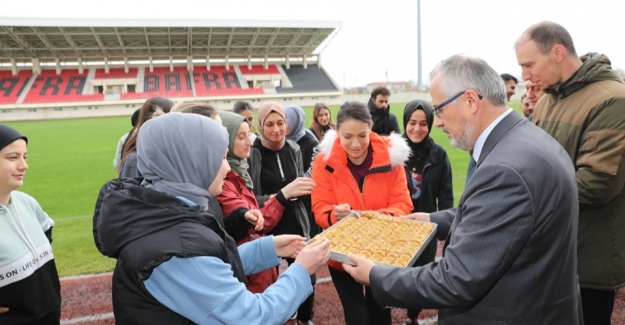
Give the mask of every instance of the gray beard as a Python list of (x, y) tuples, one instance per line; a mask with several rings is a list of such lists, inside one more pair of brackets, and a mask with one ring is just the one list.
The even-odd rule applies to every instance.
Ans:
[(455, 137), (453, 134), (450, 143), (454, 148), (458, 148), (462, 150), (469, 151), (472, 149), (473, 145), (470, 143), (476, 128), (474, 125), (470, 124), (465, 121), (463, 124), (463, 133), (461, 137)]

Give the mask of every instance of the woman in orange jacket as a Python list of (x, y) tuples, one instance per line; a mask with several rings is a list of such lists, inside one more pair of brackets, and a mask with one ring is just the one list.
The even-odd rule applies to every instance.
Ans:
[[(312, 178), (317, 185), (312, 192), (312, 207), (317, 224), (326, 229), (345, 217), (353, 210), (374, 210), (386, 215), (401, 216), (412, 212), (413, 206), (406, 184), (407, 180), (403, 166), (410, 153), (409, 147), (399, 134), (392, 134), (387, 138), (372, 132), (372, 118), (366, 106), (359, 102), (348, 102), (341, 106), (337, 116), (336, 131), (329, 130), (320, 145), (319, 153), (315, 159), (313, 166)], [(345, 321), (347, 325), (391, 325), (390, 309), (379, 306), (373, 297), (370, 288), (366, 287), (363, 295), (363, 286), (356, 282), (349, 274), (345, 273), (339, 262), (329, 262), (329, 270), (344, 310)]]

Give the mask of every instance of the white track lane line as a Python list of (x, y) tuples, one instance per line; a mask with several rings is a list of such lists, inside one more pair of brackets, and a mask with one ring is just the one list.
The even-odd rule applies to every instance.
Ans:
[(61, 281), (66, 280), (85, 279), (101, 277), (106, 276), (110, 276), (114, 273), (110, 272), (105, 272), (107, 273), (89, 274), (75, 275), (71, 276), (61, 277), (60, 279)]
[(438, 322), (438, 317), (436, 316), (433, 317), (421, 320), (418, 320), (418, 324), (421, 325), (426, 325), (433, 324), (437, 322)]
[(69, 319), (61, 320), (60, 324), (63, 325), (81, 324), (84, 323), (97, 321), (114, 318), (114, 313), (110, 313), (98, 314), (96, 315), (81, 317)]

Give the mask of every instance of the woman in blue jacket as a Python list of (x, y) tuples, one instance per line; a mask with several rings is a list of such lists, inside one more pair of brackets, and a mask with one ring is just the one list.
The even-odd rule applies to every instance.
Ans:
[[(226, 159), (228, 140), (227, 131), (214, 120), (195, 114), (171, 113), (147, 121), (142, 127), (137, 138), (137, 154), (138, 168), (144, 178), (142, 182), (136, 179), (115, 179), (104, 185), (97, 202), (94, 218), (94, 237), (96, 245), (103, 254), (117, 259), (113, 280), (113, 306), (117, 324), (284, 324), (313, 290), (309, 279), (329, 258), (329, 244), (327, 240), (318, 245), (305, 246), (303, 237), (295, 235), (269, 236), (236, 247), (234, 240), (226, 233), (223, 218), (216, 217), (208, 202), (221, 193), (224, 179), (230, 168)], [(245, 275), (255, 273), (279, 265), (280, 257), (293, 257), (296, 261), (263, 294), (253, 294), (244, 287)]]

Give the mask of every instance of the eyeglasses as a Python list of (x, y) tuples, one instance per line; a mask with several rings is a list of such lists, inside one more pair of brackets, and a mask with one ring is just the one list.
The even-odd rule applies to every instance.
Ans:
[[(465, 91), (460, 92), (446, 100), (442, 103), (436, 106), (434, 106), (432, 110), (438, 119), (442, 113), (441, 109), (446, 105), (452, 102), (458, 98), (466, 92), (468, 90), (463, 90)], [(483, 97), (482, 95), (478, 94), (478, 98), (481, 100)]]

